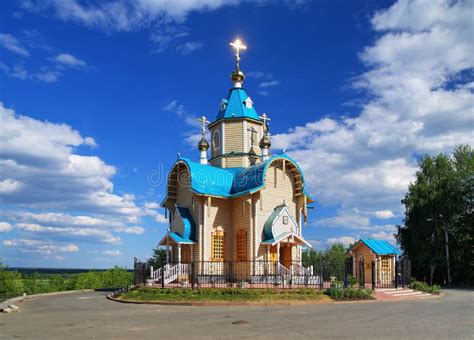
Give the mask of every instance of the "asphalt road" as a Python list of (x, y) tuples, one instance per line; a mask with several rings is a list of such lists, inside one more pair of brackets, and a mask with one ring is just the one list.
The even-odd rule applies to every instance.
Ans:
[(14, 314), (0, 314), (0, 338), (12, 339), (19, 338), (59, 339), (76, 338), (136, 338), (157, 338), (161, 339), (176, 338), (280, 338), (284, 339), (307, 338), (404, 338), (474, 339), (474, 292), (466, 290), (448, 290), (445, 297), (429, 300), (343, 304), (288, 306), (265, 306), (197, 307), (123, 304), (107, 300), (103, 292), (90, 292), (37, 298), (25, 301), (20, 304), (21, 312)]

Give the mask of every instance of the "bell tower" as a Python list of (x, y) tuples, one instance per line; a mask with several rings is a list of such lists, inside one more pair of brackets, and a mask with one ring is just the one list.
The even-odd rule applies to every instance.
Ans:
[[(240, 52), (248, 48), (238, 38), (230, 44), (235, 49), (235, 68), (231, 74), (231, 79), (234, 86), (230, 89), (226, 99), (222, 99), (216, 119), (208, 125), (211, 140), (210, 147), (211, 157), (209, 161), (212, 165), (227, 168), (237, 168), (248, 167), (262, 161), (263, 156), (261, 150), (260, 142), (266, 133), (266, 122), (267, 118), (260, 117), (255, 109), (253, 101), (248, 94), (243, 85), (245, 74), (240, 68)], [(265, 147), (268, 152), (269, 143), (265, 143)]]

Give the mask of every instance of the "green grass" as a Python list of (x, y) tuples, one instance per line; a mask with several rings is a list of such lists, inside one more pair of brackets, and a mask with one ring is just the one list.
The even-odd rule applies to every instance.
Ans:
[(277, 301), (306, 301), (323, 300), (327, 299), (320, 290), (310, 289), (280, 290), (264, 289), (240, 289), (236, 288), (220, 289), (213, 289), (209, 288), (199, 289), (177, 289), (167, 288), (163, 289), (155, 288), (139, 288), (122, 294), (118, 297), (123, 300), (149, 302), (168, 302), (172, 301), (183, 302), (225, 301), (245, 302), (246, 301), (254, 302)]
[(414, 281), (409, 284), (409, 288), (420, 291), (432, 294), (436, 294), (436, 295), (441, 293), (441, 288), (440, 286), (436, 284), (434, 285), (430, 285), (427, 283), (419, 281)]
[(372, 290), (368, 289), (362, 289), (348, 288), (344, 289), (340, 288), (329, 288), (324, 292), (333, 299), (338, 300), (361, 300), (372, 299)]

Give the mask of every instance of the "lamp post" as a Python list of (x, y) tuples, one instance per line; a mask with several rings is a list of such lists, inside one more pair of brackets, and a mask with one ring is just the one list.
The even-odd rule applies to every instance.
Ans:
[(440, 222), (442, 223), (444, 227), (445, 241), (445, 253), (447, 269), (448, 283), (449, 288), (451, 285), (451, 274), (450, 270), (449, 249), (449, 244), (448, 231), (448, 227), (447, 223), (443, 220), (443, 217), (440, 213), (439, 217), (441, 218), (437, 219), (435, 218), (431, 218), (425, 219), (429, 222)]

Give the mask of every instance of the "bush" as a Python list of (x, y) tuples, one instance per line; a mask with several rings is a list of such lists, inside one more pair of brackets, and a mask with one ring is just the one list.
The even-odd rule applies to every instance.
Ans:
[(57, 274), (40, 274), (36, 272), (30, 275), (22, 275), (16, 271), (9, 271), (0, 266), (0, 300), (21, 295), (25, 293), (29, 295), (36, 294), (69, 290), (92, 289), (105, 289), (126, 287), (133, 283), (133, 274), (125, 269), (117, 267), (104, 271), (91, 271), (82, 273), (61, 275)]
[(441, 290), (441, 288), (438, 284), (433, 285), (429, 285), (428, 283), (420, 281), (413, 281), (409, 284), (409, 288), (420, 291), (432, 294), (440, 294)]
[(332, 298), (337, 300), (352, 299), (370, 299), (372, 296), (372, 290), (368, 289), (362, 289), (348, 288), (344, 289), (332, 287), (325, 291), (325, 295), (326, 294)]

